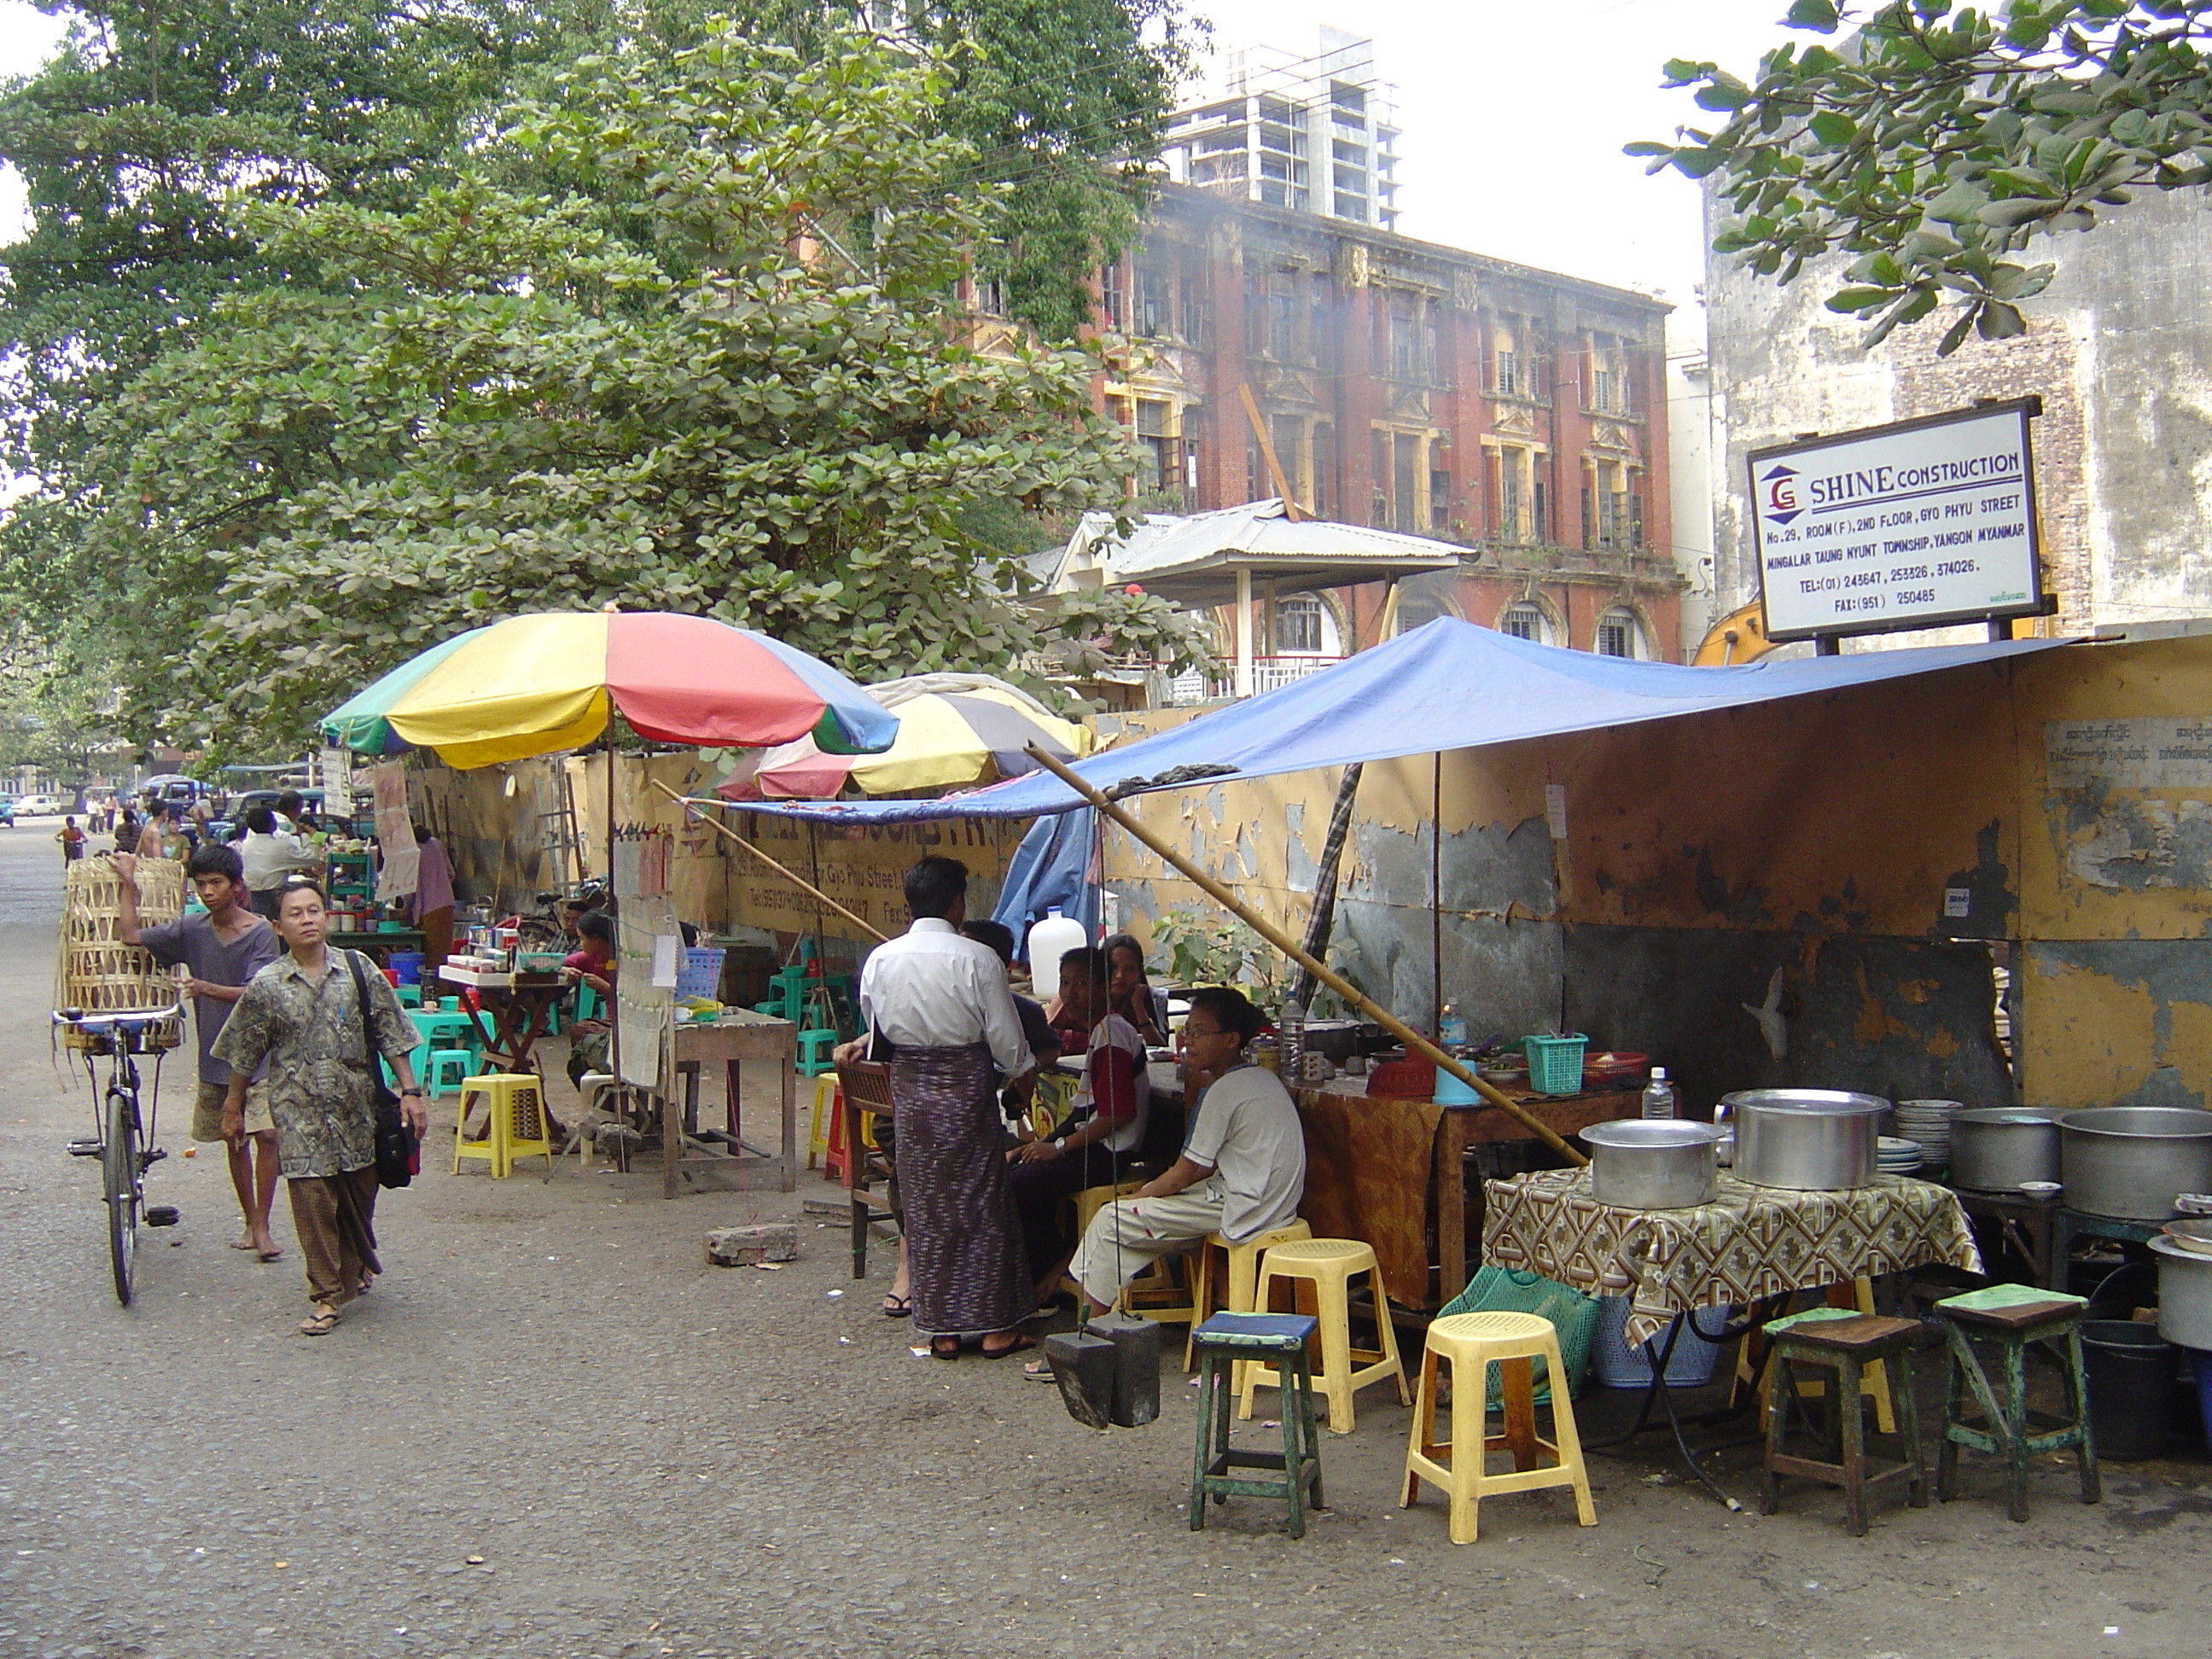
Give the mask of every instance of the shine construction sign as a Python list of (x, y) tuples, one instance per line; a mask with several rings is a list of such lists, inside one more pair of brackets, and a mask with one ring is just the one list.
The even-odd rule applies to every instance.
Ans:
[(1754, 537), (1769, 638), (1777, 641), (1912, 629), (2045, 614), (2029, 420), (2040, 413), (2040, 400), (2031, 398), (1754, 451), (1748, 456)]

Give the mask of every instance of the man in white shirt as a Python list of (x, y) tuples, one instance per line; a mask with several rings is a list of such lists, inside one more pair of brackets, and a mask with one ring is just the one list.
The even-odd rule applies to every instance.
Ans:
[[(1242, 1051), (1263, 1023), (1259, 1012), (1236, 989), (1206, 987), (1193, 993), (1183, 1032), (1192, 1121), (1181, 1157), (1166, 1173), (1096, 1213), (1070, 1266), (1094, 1311), (1103, 1312), (1130, 1279), (1151, 1262), (1218, 1232), (1232, 1243), (1286, 1224), (1297, 1215), (1306, 1170), (1302, 1126), (1289, 1095), (1273, 1073), (1247, 1062)], [(1049, 1377), (1048, 1370), (1033, 1367), (1030, 1374)]]
[(1008, 1187), (994, 1062), (1010, 1079), (1024, 1077), (1035, 1067), (1000, 964), (990, 947), (962, 936), (968, 872), (957, 860), (931, 855), (908, 869), (902, 884), (914, 921), (907, 933), (877, 948), (864, 967), (858, 992), (862, 1016), (872, 1034), (873, 1057), (888, 1060), (907, 1267), (915, 1328), (929, 1335), (935, 1356), (951, 1360), (970, 1342), (988, 1358), (1036, 1346), (1015, 1328), (1035, 1311), (1035, 1296)]
[(1118, 1183), (1122, 1166), (1143, 1145), (1149, 1118), (1150, 1091), (1146, 1045), (1132, 1024), (1109, 1009), (1110, 969), (1106, 951), (1086, 945), (1064, 953), (1058, 966), (1061, 1029), (1090, 1032), (1083, 1076), (1066, 1121), (1009, 1153), (1012, 1188), (1040, 1301), (1052, 1295), (1077, 1240), (1061, 1219), (1066, 1200), (1087, 1188)]

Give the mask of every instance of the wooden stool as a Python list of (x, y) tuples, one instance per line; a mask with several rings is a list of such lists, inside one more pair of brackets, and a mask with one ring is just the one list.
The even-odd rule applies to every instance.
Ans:
[[(453, 1173), (459, 1173), (463, 1158), (487, 1159), (495, 1179), (510, 1176), (516, 1158), (544, 1154), (550, 1176), (554, 1165), (554, 1157), (540, 1081), (534, 1074), (492, 1074), (468, 1077), (462, 1082), (457, 1119)], [(483, 1099), (488, 1109), (487, 1131), (481, 1139), (464, 1138), (471, 1103)]]
[[(1192, 1334), (1200, 1362), (1197, 1434), (1188, 1520), (1193, 1531), (1204, 1528), (1207, 1498), (1222, 1503), (1230, 1496), (1280, 1497), (1288, 1502), (1290, 1536), (1304, 1536), (1305, 1508), (1325, 1509), (1308, 1343), (1318, 1323), (1312, 1316), (1224, 1312), (1206, 1320)], [(1281, 1415), (1285, 1449), (1280, 1452), (1234, 1449), (1230, 1443), (1233, 1371), (1261, 1356), (1268, 1356), (1291, 1378)], [(1272, 1479), (1237, 1474), (1239, 1469), (1274, 1471)]]
[[(1572, 1412), (1564, 1383), (1565, 1370), (1554, 1326), (1539, 1315), (1504, 1312), (1450, 1315), (1433, 1321), (1428, 1329), (1406, 1462), (1401, 1508), (1413, 1507), (1424, 1478), (1444, 1491), (1449, 1498), (1449, 1536), (1455, 1545), (1475, 1542), (1480, 1500), (1484, 1496), (1565, 1486), (1572, 1488), (1579, 1525), (1597, 1523)], [(1540, 1357), (1547, 1362), (1553, 1433), (1551, 1442), (1536, 1437), (1532, 1362)], [(1434, 1437), (1440, 1358), (1452, 1364), (1451, 1439), (1447, 1444)], [(1486, 1435), (1487, 1367), (1498, 1364), (1504, 1432)], [(1487, 1453), (1498, 1449), (1511, 1451), (1515, 1472), (1492, 1476), (1486, 1468)], [(1553, 1463), (1539, 1465), (1538, 1451), (1551, 1453)]]
[[(1772, 1373), (1771, 1367), (1754, 1364), (1754, 1348), (1765, 1341), (1763, 1331), (1739, 1344), (1731, 1402), (1743, 1388), (1755, 1388), (1763, 1413)], [(1887, 1435), (1897, 1432), (1891, 1392), (1882, 1362), (1876, 1360), (1866, 1365), (1862, 1380), (1864, 1395), (1875, 1401), (1877, 1432)], [(1859, 1276), (1846, 1285), (1840, 1283), (1822, 1287), (1825, 1306), (1870, 1315), (1875, 1312), (1871, 1277)], [(1807, 1380), (1800, 1385), (1801, 1395), (1818, 1392), (1825, 1386), (1818, 1378)]]
[[(1910, 1507), (1928, 1506), (1928, 1481), (1918, 1430), (1911, 1353), (1928, 1336), (1919, 1322), (1824, 1308), (1771, 1322), (1765, 1328), (1773, 1345), (1769, 1363), (1762, 1514), (1777, 1513), (1780, 1476), (1795, 1474), (1843, 1487), (1848, 1532), (1861, 1537), (1867, 1533), (1866, 1486), (1902, 1476), (1906, 1481)], [(1839, 1441), (1839, 1462), (1831, 1462), (1790, 1455), (1785, 1452), (1786, 1418), (1799, 1393), (1791, 1365), (1818, 1367), (1835, 1373), (1821, 1380), (1831, 1444)], [(1868, 1370), (1882, 1364), (1902, 1441), (1903, 1461), (1870, 1474), (1864, 1453), (1863, 1385)]]
[[(2066, 1293), (2012, 1285), (1998, 1285), (1947, 1299), (1935, 1305), (1944, 1323), (1947, 1348), (1944, 1434), (1939, 1454), (1937, 1496), (1947, 1503), (1955, 1496), (1959, 1446), (2007, 1457), (2010, 1519), (2023, 1523), (2028, 1517), (2027, 1492), (2030, 1456), (2072, 1446), (2076, 1449), (2082, 1503), (2100, 1502), (2100, 1485), (2086, 1407), (2086, 1386), (2080, 1327), (2086, 1299)], [(2025, 1357), (2030, 1344), (2046, 1344), (2064, 1377), (2069, 1415), (2055, 1422), (2045, 1419), (2045, 1433), (2033, 1433), (2026, 1401)], [(2002, 1357), (2002, 1397), (1996, 1395), (1973, 1345), (1978, 1341), (1997, 1346)], [(1963, 1421), (1963, 1383), (1971, 1387), (1983, 1418), (1979, 1427)]]
[[(1313, 1282), (1320, 1322), (1322, 1365), (1316, 1383), (1328, 1401), (1328, 1426), (1333, 1433), (1349, 1434), (1354, 1426), (1353, 1397), (1358, 1388), (1387, 1376), (1394, 1379), (1401, 1404), (1410, 1402), (1407, 1382), (1396, 1347), (1389, 1306), (1374, 1250), (1364, 1242), (1346, 1239), (1310, 1239), (1275, 1245), (1263, 1253), (1254, 1300), (1255, 1310), (1268, 1312), (1276, 1280)], [(1379, 1348), (1357, 1351), (1350, 1345), (1349, 1282), (1353, 1274), (1367, 1273), (1375, 1299)], [(1255, 1364), (1245, 1369), (1240, 1417), (1249, 1419), (1259, 1386), (1279, 1387), (1279, 1373), (1267, 1364)]]
[[(1310, 1226), (1301, 1218), (1233, 1244), (1217, 1233), (1210, 1235), (1195, 1255), (1192, 1291), (1195, 1319), (1203, 1320), (1217, 1310), (1215, 1301), (1217, 1289), (1222, 1292), (1218, 1308), (1231, 1311), (1250, 1311), (1254, 1308), (1259, 1258), (1265, 1249), (1277, 1243), (1311, 1238)], [(1226, 1251), (1226, 1275), (1222, 1287), (1214, 1284), (1214, 1251)], [(1193, 1370), (1196, 1326), (1194, 1322), (1186, 1346), (1185, 1371)], [(1241, 1375), (1235, 1386), (1242, 1393)]]

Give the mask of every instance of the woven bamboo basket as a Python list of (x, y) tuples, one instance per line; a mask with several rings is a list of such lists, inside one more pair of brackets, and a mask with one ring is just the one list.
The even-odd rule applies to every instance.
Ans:
[[(56, 1009), (76, 1008), (91, 1013), (160, 1008), (177, 1000), (173, 970), (161, 964), (143, 948), (125, 944), (120, 938), (120, 879), (113, 866), (103, 858), (83, 858), (68, 865), (54, 994)], [(182, 861), (142, 858), (136, 866), (139, 920), (148, 925), (175, 921), (182, 913), (185, 881)], [(146, 1028), (142, 1046), (149, 1050), (173, 1048), (182, 1037), (180, 1019)], [(66, 1046), (77, 1050), (105, 1047), (106, 1036), (64, 1028)]]

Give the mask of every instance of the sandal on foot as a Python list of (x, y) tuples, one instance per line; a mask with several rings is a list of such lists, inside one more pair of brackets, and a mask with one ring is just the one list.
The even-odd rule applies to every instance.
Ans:
[(1026, 1380), (1037, 1382), (1050, 1383), (1056, 1380), (1048, 1360), (1040, 1359), (1030, 1362), (1021, 1369), (1021, 1376)]
[(994, 1347), (979, 1344), (977, 1351), (981, 1357), (988, 1359), (998, 1359), (1036, 1347), (1038, 1344), (1036, 1336), (1024, 1333), (1018, 1333), (1002, 1346)]
[(914, 1310), (911, 1296), (903, 1297), (887, 1293), (881, 1305), (881, 1311), (885, 1317), (896, 1319), (909, 1317)]
[(313, 1336), (327, 1334), (336, 1328), (340, 1317), (337, 1309), (326, 1306), (319, 1306), (313, 1314), (301, 1322), (297, 1328), (301, 1334)]
[(940, 1360), (951, 1361), (958, 1359), (962, 1346), (957, 1337), (942, 1336), (931, 1339), (930, 1350), (933, 1357)]

